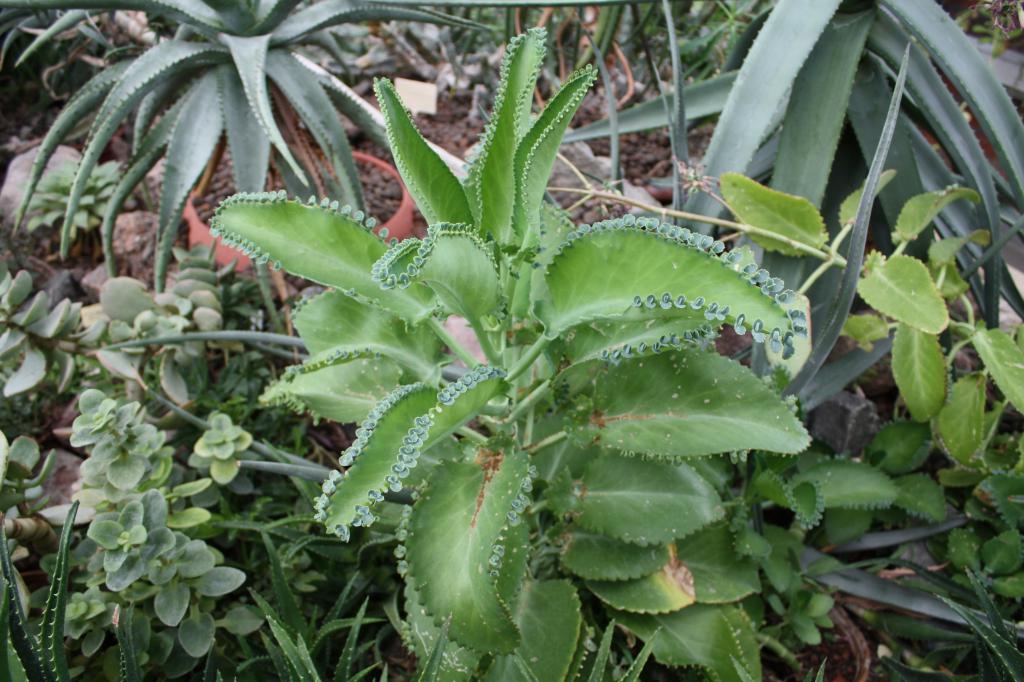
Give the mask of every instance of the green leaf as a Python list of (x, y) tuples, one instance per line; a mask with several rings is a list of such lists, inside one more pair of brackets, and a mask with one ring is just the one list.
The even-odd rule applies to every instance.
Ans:
[(309, 412), (318, 418), (325, 418), (344, 423), (363, 420), (376, 403), (383, 398), (399, 384), (402, 369), (393, 362), (384, 358), (358, 357), (345, 363), (317, 366), (313, 369), (302, 368), (297, 371), (284, 374), (279, 380), (267, 386), (260, 398), (261, 405), (284, 405), (299, 413)]
[(691, 605), (695, 603), (694, 576), (685, 565), (673, 558), (657, 572), (639, 579), (623, 581), (587, 581), (586, 586), (601, 600), (615, 609), (643, 614), (659, 614), (670, 613)]
[[(792, 195), (768, 188), (738, 173), (724, 173), (720, 179), (721, 192), (728, 206), (740, 221), (819, 250), (826, 242), (828, 237), (823, 218), (813, 204), (805, 198)], [(757, 235), (751, 235), (751, 239), (766, 249), (793, 256), (802, 255), (802, 252), (782, 242)]]
[(994, 504), (1002, 520), (1012, 527), (1024, 527), (1024, 475), (1016, 473), (990, 475), (982, 482), (978, 491), (984, 500), (986, 494), (993, 505)]
[(613, 456), (596, 457), (586, 468), (580, 483), (576, 488), (571, 510), (579, 515), (574, 519), (582, 528), (623, 541), (644, 546), (659, 545), (684, 537), (722, 518), (724, 511), (720, 498), (713, 488), (691, 468), (683, 463), (677, 465)]
[(1022, 543), (1020, 534), (1017, 530), (1013, 529), (1004, 532), (988, 540), (981, 548), (981, 555), (986, 571), (999, 575), (1003, 575), (1015, 572), (1020, 568), (1022, 561)]
[(982, 543), (980, 539), (972, 530), (965, 528), (957, 528), (950, 531), (948, 538), (947, 553), (954, 566), (960, 569), (970, 568), (977, 571), (980, 567), (980, 555)]
[(781, 453), (798, 453), (808, 446), (810, 439), (800, 422), (772, 390), (746, 368), (724, 357), (697, 351), (678, 351), (627, 360), (599, 370), (590, 393), (592, 410), (575, 430), (581, 439), (607, 449), (645, 454), (667, 458), (685, 458), (753, 448)]
[(585, 67), (571, 74), (530, 127), (516, 149), (513, 161), (515, 177), (515, 195), (513, 223), (519, 245), (526, 243), (539, 229), (541, 207), (550, 175), (560, 147), (563, 136), (584, 97), (597, 78), (597, 71), (588, 63)]
[(479, 153), (471, 165), (465, 187), (471, 208), (482, 233), (491, 235), (500, 243), (511, 242), (513, 209), (516, 196), (516, 170), (513, 162), (519, 141), (529, 125), (534, 88), (545, 54), (546, 31), (542, 28), (535, 28), (513, 38), (506, 47), (498, 87), (494, 95), (493, 115), (489, 120), (479, 143)]
[(504, 371), (480, 365), (436, 393), (421, 384), (401, 386), (379, 403), (362, 424), (355, 443), (340, 458), (341, 465), (349, 467), (344, 476), (335, 470), (323, 484), (323, 494), (316, 502), (317, 520), (323, 521), (329, 530), (347, 540), (351, 525), (369, 525), (375, 520), (371, 511), (383, 498), (384, 490), (400, 491), (410, 469), (416, 466), (421, 453), (440, 441), (477, 414), (486, 403), (507, 388)]
[(863, 351), (870, 352), (873, 348), (873, 342), (888, 338), (889, 334), (889, 324), (878, 315), (867, 313), (860, 314), (851, 314), (844, 323), (842, 329), (842, 334), (854, 340)]
[(866, 453), (872, 464), (890, 475), (900, 475), (915, 471), (927, 458), (931, 448), (931, 428), (926, 424), (905, 421), (886, 424), (876, 435), (866, 449)]
[(26, 351), (21, 363), (17, 369), (8, 377), (3, 390), (4, 397), (9, 398), (35, 388), (46, 377), (47, 363), (45, 355), (38, 349), (29, 347)]
[(584, 579), (609, 581), (637, 579), (653, 573), (669, 562), (669, 550), (667, 545), (657, 545), (643, 546), (632, 544), (603, 535), (576, 529), (567, 535), (560, 559), (563, 568)]
[(874, 509), (887, 507), (895, 500), (899, 493), (898, 488), (886, 474), (866, 464), (850, 460), (832, 459), (826, 459), (793, 477), (792, 484), (796, 485), (804, 481), (811, 481), (819, 487), (826, 508), (841, 508)]
[(485, 316), (497, 313), (502, 301), (497, 263), (490, 247), (476, 235), (476, 229), (470, 225), (436, 224), (429, 227), (425, 240), (408, 239), (393, 246), (373, 267), (373, 277), (384, 289), (405, 288), (418, 281), (425, 283), (436, 295), (446, 310), (475, 322)]
[(586, 322), (618, 318), (635, 308), (665, 317), (669, 310), (690, 314), (696, 310), (703, 312), (708, 321), (732, 323), (738, 333), (751, 329), (755, 339), (762, 342), (774, 335), (780, 348), (791, 345), (796, 330), (786, 307), (796, 297), (784, 287), (784, 283), (750, 262), (745, 262), (742, 251), (723, 252), (724, 246), (708, 237), (655, 220), (627, 216), (581, 228), (569, 234), (546, 270), (542, 287), (534, 293), (534, 310), (551, 339), (570, 328)]
[(270, 139), (263, 129), (263, 121), (249, 104), (243, 83), (237, 72), (228, 68), (220, 73), (220, 84), (222, 103), (224, 108), (225, 128), (228, 149), (232, 162), (231, 167), (236, 190), (246, 192), (258, 192), (264, 190), (269, 164), (271, 145)]
[(287, 199), (283, 193), (236, 194), (220, 204), (211, 222), (211, 230), (228, 244), (234, 246), (259, 261), (271, 260), (291, 273), (375, 302), (406, 320), (419, 321), (432, 312), (432, 304), (426, 293), (413, 290), (382, 290), (371, 276), (372, 265), (387, 251), (384, 242), (371, 231), (372, 221), (364, 221), (362, 213), (324, 201), (319, 204), (305, 204)]
[(937, 334), (943, 331), (950, 321), (947, 308), (924, 263), (914, 258), (903, 255), (893, 256), (887, 260), (877, 252), (872, 252), (865, 266), (865, 276), (860, 280), (857, 290), (863, 299), (876, 310), (921, 331)]
[[(210, 520), (212, 515), (208, 510), (197, 507), (191, 507), (180, 511), (171, 513), (168, 517), (167, 522), (167, 528), (180, 529), (192, 528), (200, 525)], [(237, 464), (232, 462), (232, 464), (237, 472)]]
[(411, 115), (402, 103), (389, 79), (374, 79), (374, 89), (381, 111), (384, 115), (387, 135), (393, 157), (405, 184), (428, 224), (443, 223), (474, 223), (474, 217), (461, 184), (449, 168), (423, 138), (412, 121)]
[(427, 612), (420, 600), (418, 592), (412, 578), (407, 573), (405, 591), (405, 610), (408, 617), (402, 632), (403, 640), (407, 647), (416, 654), (418, 660), (422, 661), (432, 657), (432, 652), (437, 650), (440, 641), (445, 640), (444, 652), (439, 667), (439, 679), (449, 682), (467, 682), (472, 679), (481, 657), (479, 653), (461, 646), (447, 639), (447, 634), (442, 627), (437, 625), (432, 615)]
[(716, 603), (733, 602), (760, 591), (757, 564), (737, 552), (728, 525), (724, 523), (718, 523), (676, 542), (676, 555), (679, 561), (691, 574), (692, 585), (698, 603)]
[(946, 505), (943, 490), (931, 477), (923, 473), (905, 475), (893, 481), (900, 492), (893, 504), (914, 516), (937, 522), (944, 520), (946, 516)]
[(190, 600), (190, 591), (188, 586), (182, 583), (161, 586), (154, 600), (154, 611), (161, 622), (170, 627), (175, 627), (182, 621), (188, 608)]
[(901, 323), (897, 329), (893, 344), (892, 355), (892, 372), (901, 395), (912, 417), (918, 422), (927, 422), (941, 410), (946, 398), (946, 378), (947, 372), (943, 353), (936, 335), (922, 331)]
[(940, 440), (949, 454), (962, 464), (972, 466), (975, 454), (983, 442), (985, 434), (985, 375), (980, 373), (961, 377), (953, 385), (948, 402), (939, 413), (937, 423)]
[(244, 636), (251, 634), (257, 630), (262, 626), (264, 619), (260, 613), (254, 608), (250, 606), (239, 605), (228, 610), (223, 619), (217, 622), (218, 626), (223, 628), (232, 634)]
[(563, 682), (569, 672), (582, 623), (579, 598), (570, 582), (562, 580), (526, 581), (519, 597), (517, 606), (513, 614), (522, 636), (521, 644), (512, 655), (498, 658), (484, 680), (495, 682), (517, 679), (514, 656), (520, 656), (538, 682)]
[(307, 300), (293, 314), (294, 325), (313, 358), (322, 358), (337, 352), (356, 352), (368, 349), (394, 360), (411, 371), (418, 380), (434, 384), (438, 375), (440, 364), (444, 359), (440, 343), (426, 326), (409, 327), (400, 319), (379, 308), (368, 305), (339, 291), (329, 291)]
[(200, 613), (181, 622), (178, 628), (178, 641), (185, 652), (194, 658), (201, 658), (209, 651), (213, 644), (214, 638), (215, 624), (212, 616), (207, 613)]
[(239, 460), (231, 459), (226, 460), (214, 459), (210, 463), (210, 475), (213, 480), (220, 485), (227, 485), (236, 477), (240, 469)]
[(213, 597), (225, 595), (235, 590), (245, 582), (246, 576), (244, 572), (238, 569), (230, 567), (219, 566), (211, 569), (203, 574), (195, 585), (197, 591), (200, 595)]
[(817, 525), (821, 520), (825, 507), (824, 497), (820, 488), (814, 481), (803, 481), (785, 487), (786, 505), (796, 514), (796, 518), (802, 527), (811, 528)]
[(894, 241), (911, 241), (927, 228), (948, 204), (958, 200), (963, 199), (976, 203), (980, 202), (980, 196), (972, 189), (960, 187), (948, 187), (941, 190), (920, 194), (909, 199), (904, 205), (900, 212), (893, 235)]
[(978, 329), (970, 340), (984, 363), (986, 371), (992, 376), (996, 384), (1006, 397), (1019, 409), (1024, 409), (1024, 349), (1014, 343), (1008, 334), (998, 329)]
[(735, 660), (741, 663), (751, 679), (761, 679), (761, 662), (753, 625), (743, 609), (735, 606), (694, 604), (686, 608), (664, 615), (640, 615), (623, 612), (616, 614), (616, 619), (624, 626), (646, 641), (653, 641), (653, 652), (656, 659), (663, 664), (673, 666), (698, 666), (708, 671), (722, 682), (745, 682), (731, 662)]
[(497, 565), (511, 561), (504, 542), (510, 533), (509, 524), (518, 518), (513, 506), (522, 496), (522, 488), (528, 480), (528, 459), (524, 454), (511, 451), (481, 452), (481, 463), (444, 462), (438, 466), (413, 510), (406, 542), (409, 574), (415, 582), (423, 605), (435, 620), (451, 616), (450, 635), (455, 642), (480, 651), (511, 653), (522, 641), (508, 605), (499, 594)]

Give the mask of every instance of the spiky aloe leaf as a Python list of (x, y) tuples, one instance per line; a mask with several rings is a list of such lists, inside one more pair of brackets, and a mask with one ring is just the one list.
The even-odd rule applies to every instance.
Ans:
[(424, 606), (436, 618), (451, 617), (450, 633), (453, 640), (464, 646), (483, 651), (510, 653), (520, 644), (521, 636), (511, 614), (506, 591), (498, 584), (505, 551), (505, 539), (526, 504), (524, 489), (529, 490), (528, 458), (510, 448), (506, 450), (481, 450), (476, 462), (444, 462), (436, 469), (410, 517), (407, 544), (408, 573), (415, 582)]
[(516, 199), (514, 204), (513, 223), (518, 243), (522, 244), (532, 239), (538, 229), (542, 202), (563, 135), (586, 93), (597, 79), (597, 71), (589, 64), (570, 76), (526, 133), (516, 149), (514, 163)]
[(789, 307), (797, 297), (784, 287), (784, 283), (745, 259), (743, 251), (724, 252), (724, 245), (707, 236), (655, 220), (627, 216), (579, 228), (570, 234), (548, 267), (544, 279), (545, 288), (534, 293), (536, 314), (552, 339), (573, 326), (596, 320), (615, 319), (634, 308), (667, 311), (672, 309), (701, 311), (708, 321), (731, 323), (739, 334), (751, 330), (756, 342), (770, 341), (777, 351), (792, 347), (795, 334), (806, 333), (806, 320), (797, 313), (791, 320)]
[(646, 641), (653, 641), (653, 652), (656, 659), (663, 664), (675, 666), (699, 666), (721, 682), (745, 682), (731, 662), (738, 661), (749, 675), (750, 679), (762, 679), (759, 649), (755, 636), (753, 625), (743, 609), (735, 606), (694, 604), (686, 608), (664, 615), (642, 615), (616, 611), (615, 617), (624, 626)]
[(393, 360), (409, 370), (418, 380), (435, 384), (444, 358), (438, 339), (424, 326), (408, 327), (404, 321), (379, 308), (368, 305), (339, 291), (328, 291), (306, 301), (293, 314), (294, 324), (313, 359), (321, 359), (335, 353), (369, 349)]
[(231, 167), (236, 190), (246, 192), (259, 192), (265, 188), (270, 156), (271, 144), (270, 139), (264, 131), (256, 113), (249, 104), (242, 81), (233, 70), (225, 69), (220, 74), (221, 97), (224, 109), (225, 127), (228, 148), (232, 162)]
[(309, 413), (318, 418), (325, 418), (340, 422), (353, 422), (363, 420), (376, 403), (385, 396), (400, 383), (401, 367), (385, 358), (358, 356), (343, 363), (312, 366), (299, 365), (266, 388), (260, 398), (261, 403), (267, 405), (284, 405), (298, 413)]
[(405, 288), (418, 281), (425, 283), (436, 295), (447, 310), (473, 321), (497, 312), (502, 303), (498, 266), (490, 247), (477, 236), (475, 227), (468, 224), (452, 224), (442, 223), (429, 226), (426, 238), (422, 240), (409, 239), (395, 245), (373, 266), (372, 276), (384, 289)]
[(538, 682), (561, 682), (567, 678), (582, 623), (579, 598), (572, 583), (562, 580), (530, 581), (524, 585), (512, 615), (521, 632), (522, 642), (512, 655), (498, 657), (484, 679), (488, 682), (497, 682), (518, 678), (514, 657), (519, 656)]
[(304, 204), (287, 198), (284, 192), (236, 194), (221, 204), (211, 222), (211, 230), (230, 244), (258, 260), (269, 260), (294, 274), (375, 302), (406, 320), (421, 320), (431, 313), (433, 306), (425, 292), (410, 290), (383, 291), (372, 278), (370, 272), (373, 265), (386, 251), (385, 243), (370, 231), (375, 224), (374, 219), (365, 219), (362, 213), (324, 200), (318, 204)]
[(473, 223), (473, 215), (461, 184), (446, 164), (427, 143), (413, 124), (411, 116), (399, 98), (393, 84), (388, 79), (375, 79), (374, 88), (381, 111), (384, 115), (388, 139), (396, 165), (410, 193), (429, 224), (446, 222), (455, 223)]
[(566, 536), (560, 560), (563, 568), (580, 577), (590, 580), (612, 581), (637, 579), (656, 572), (669, 561), (669, 545), (656, 545), (643, 546), (632, 544), (597, 533), (590, 532), (580, 529), (575, 529)]
[(581, 528), (619, 540), (644, 546), (661, 545), (686, 536), (723, 517), (724, 510), (717, 492), (690, 467), (684, 464), (675, 465), (613, 456), (596, 457), (585, 469), (582, 479), (576, 483), (570, 482), (566, 490), (551, 491), (552, 503), (558, 513), (570, 514)]
[(790, 482), (795, 486), (806, 480), (818, 485), (826, 508), (843, 508), (874, 509), (888, 507), (900, 493), (892, 480), (884, 473), (864, 463), (850, 460), (825, 459), (797, 475)]
[(70, 568), (69, 556), (74, 520), (77, 514), (79, 502), (75, 501), (70, 508), (61, 531), (51, 583), (47, 595), (40, 631), (40, 644), (45, 660), (44, 664), (52, 670), (57, 680), (64, 681), (70, 678), (64, 647), (64, 629), (69, 581), (68, 575)]
[(798, 419), (773, 391), (746, 368), (722, 356), (693, 350), (679, 350), (629, 359), (598, 369), (591, 388), (587, 389), (588, 412), (574, 429), (580, 437), (603, 448), (675, 459), (754, 448), (782, 453), (798, 453), (809, 445), (810, 438)]
[(501, 69), (499, 84), (495, 94), (493, 114), (486, 127), (479, 143), (479, 151), (470, 167), (465, 189), (471, 209), (482, 232), (492, 235), (499, 243), (507, 243), (511, 239), (513, 210), (516, 194), (516, 168), (508, 162), (515, 157), (516, 149), (530, 122), (530, 114), (534, 88), (545, 54), (546, 30), (539, 28), (513, 38), (508, 44)]
[(382, 400), (362, 423), (355, 442), (341, 457), (340, 464), (349, 468), (345, 473), (333, 471), (323, 485), (323, 494), (316, 502), (317, 520), (324, 522), (328, 529), (345, 539), (349, 538), (350, 526), (369, 526), (375, 519), (371, 510), (383, 499), (385, 490), (402, 490), (402, 481), (417, 464), (420, 454), (477, 414), (486, 403), (507, 388), (502, 370), (480, 366), (435, 393), (421, 383), (400, 387)]

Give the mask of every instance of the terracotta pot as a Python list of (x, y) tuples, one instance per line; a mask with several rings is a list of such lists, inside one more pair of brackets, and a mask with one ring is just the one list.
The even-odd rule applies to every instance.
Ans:
[[(357, 163), (374, 166), (397, 182), (402, 192), (400, 204), (396, 212), (381, 223), (377, 230), (387, 227), (389, 240), (392, 236), (401, 240), (413, 235), (414, 223), (414, 203), (396, 168), (385, 161), (369, 154), (353, 150), (353, 157)], [(200, 219), (193, 205), (193, 199), (190, 195), (184, 207), (183, 218), (188, 226), (188, 242), (190, 247), (210, 244), (216, 239), (211, 235), (208, 225)], [(237, 258), (239, 270), (251, 268), (251, 260), (236, 249), (225, 246), (218, 238), (214, 254), (216, 264), (224, 266)]]
[(402, 195), (399, 207), (394, 214), (387, 219), (382, 221), (381, 227), (388, 228), (388, 238), (394, 237), (401, 240), (413, 235), (414, 221), (414, 203), (412, 198), (403, 182), (399, 173), (393, 165), (375, 156), (358, 151), (352, 151), (353, 157), (357, 163), (372, 165), (395, 180), (401, 189)]

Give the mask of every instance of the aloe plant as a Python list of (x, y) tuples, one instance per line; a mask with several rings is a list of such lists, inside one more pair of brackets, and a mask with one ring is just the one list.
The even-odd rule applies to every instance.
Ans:
[[(79, 8), (137, 10), (166, 17), (178, 26), (174, 36), (156, 43), (137, 57), (117, 62), (99, 72), (69, 100), (42, 142), (15, 222), (19, 224), (47, 162), (60, 142), (81, 123), (94, 115), (64, 215), (60, 253), (68, 253), (72, 227), (89, 179), (103, 151), (121, 124), (133, 114), (133, 155), (105, 210), (102, 231), (108, 268), (115, 267), (111, 243), (114, 220), (125, 200), (160, 158), (167, 158), (159, 212), (156, 287), (162, 289), (184, 203), (210, 163), (218, 162), (223, 137), (232, 156), (235, 185), (242, 191), (263, 190), (272, 151), (279, 157), (281, 172), (294, 175), (298, 184), (313, 187), (356, 205), (362, 204), (361, 191), (350, 149), (337, 109), (359, 118), (361, 110), (346, 92), (330, 86), (303, 65), (295, 48), (325, 28), (352, 21), (403, 19), (437, 22), (457, 21), (433, 11), (331, 0), (301, 6), (298, 0), (252, 3), (154, 2), (83, 2), (79, 0), (2, 0), (0, 7), (40, 10)], [(323, 162), (293, 137), (301, 133), (296, 121), (301, 121), (323, 154)], [(290, 146), (281, 130), (282, 124), (293, 138)]]
[[(748, 593), (748, 566), (738, 586), (716, 588), (713, 570), (701, 572), (695, 589), (688, 562), (733, 544), (719, 492), (695, 470), (704, 456), (757, 449), (797, 454), (810, 442), (792, 407), (747, 369), (715, 353), (711, 341), (724, 324), (769, 346), (782, 360), (807, 340), (806, 315), (799, 297), (757, 265), (747, 248), (727, 250), (723, 243), (671, 224), (632, 216), (576, 227), (542, 199), (563, 132), (596, 74), (588, 66), (569, 77), (540, 114), (531, 115), (532, 93), (544, 52), (544, 32), (535, 30), (514, 39), (507, 48), (492, 116), (466, 178), (456, 178), (420, 135), (388, 80), (375, 83), (394, 157), (408, 187), (431, 224), (426, 237), (388, 244), (372, 231), (373, 219), (329, 201), (295, 201), (280, 193), (240, 194), (221, 204), (212, 223), (215, 233), (255, 258), (332, 288), (302, 304), (293, 320), (312, 356), (268, 389), (267, 398), (334, 420), (361, 421), (355, 440), (323, 484), (314, 517), (346, 542), (387, 512), (386, 497), (413, 488), (417, 498), (396, 531), (398, 570), (406, 579), (407, 641), (424, 658), (440, 636), (440, 624), (450, 618), (445, 664), (452, 674), (471, 674), (490, 660), (492, 680), (526, 667), (540, 679), (560, 679), (569, 672), (582, 621), (579, 588), (593, 592), (630, 629), (653, 642), (653, 654), (666, 663), (707, 665), (725, 679), (736, 679), (732, 664), (711, 654), (725, 646), (755, 678), (761, 671), (749, 619), (732, 603)], [(444, 321), (461, 316), (476, 333), (484, 363), (449, 335)], [(526, 570), (556, 540), (572, 554), (562, 569)], [(440, 369), (458, 359), (467, 365), (460, 378), (443, 381)], [(707, 648), (679, 645), (694, 630), (708, 630)], [(626, 565), (644, 558), (637, 570), (610, 571), (609, 556)], [(542, 489), (545, 513), (530, 511)], [(537, 528), (557, 529), (538, 538)]]

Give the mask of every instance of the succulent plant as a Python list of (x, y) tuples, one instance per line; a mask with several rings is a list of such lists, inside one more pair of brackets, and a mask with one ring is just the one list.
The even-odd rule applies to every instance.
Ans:
[[(76, 171), (75, 163), (68, 163), (43, 176), (27, 209), (26, 229), (31, 232), (42, 226), (54, 226), (62, 222), (72, 188)], [(100, 226), (109, 201), (121, 176), (119, 163), (112, 161), (98, 165), (89, 177), (77, 210), (72, 218), (70, 238), (73, 242), (79, 233), (91, 232)]]
[(209, 417), (210, 427), (196, 443), (193, 454), (190, 458), (190, 465), (200, 468), (209, 468), (210, 476), (219, 484), (226, 485), (234, 479), (239, 470), (239, 455), (246, 451), (253, 441), (252, 436), (240, 426), (234, 424), (228, 415), (221, 413), (215, 413)]

